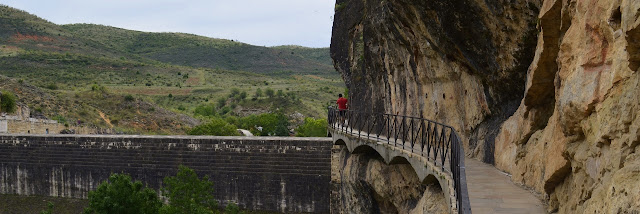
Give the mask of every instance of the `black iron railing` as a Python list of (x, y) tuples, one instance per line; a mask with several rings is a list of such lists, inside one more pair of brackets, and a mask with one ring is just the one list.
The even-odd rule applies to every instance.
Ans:
[(449, 173), (453, 176), (458, 209), (460, 213), (471, 213), (466, 182), (464, 163), (464, 154), (460, 139), (454, 128), (450, 126), (423, 118), (409, 116), (390, 114), (364, 112), (349, 110), (339, 110), (333, 107), (329, 107), (328, 114), (329, 127), (334, 130), (351, 134), (359, 137), (371, 139), (411, 151), (412, 153), (420, 155), (426, 158), (437, 166), (442, 168), (445, 173)]

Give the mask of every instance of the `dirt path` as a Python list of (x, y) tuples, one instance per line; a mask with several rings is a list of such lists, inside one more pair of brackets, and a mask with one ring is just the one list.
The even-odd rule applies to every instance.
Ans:
[(100, 116), (110, 127), (111, 128), (113, 128), (114, 127), (109, 118), (102, 112), (98, 110), (97, 110)]

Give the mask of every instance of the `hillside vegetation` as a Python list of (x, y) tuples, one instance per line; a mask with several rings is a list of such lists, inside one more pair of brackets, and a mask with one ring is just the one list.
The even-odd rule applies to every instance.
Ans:
[[(182, 33), (150, 33), (92, 24), (57, 25), (23, 11), (0, 5), (0, 75), (8, 77), (0, 79), (2, 89), (13, 91), (18, 97), (19, 102), (29, 106), (33, 112), (48, 118), (57, 118), (63, 121), (81, 121), (103, 128), (114, 128), (133, 133), (166, 134), (184, 134), (189, 129), (210, 117), (226, 118), (244, 116), (278, 111), (288, 116), (301, 114), (305, 117), (324, 118), (326, 113), (325, 108), (337, 93), (343, 91), (344, 85), (338, 73), (333, 68), (328, 48), (308, 48), (295, 46), (261, 47), (223, 39), (217, 39)], [(211, 105), (212, 113), (204, 115), (195, 113), (197, 109)], [(295, 125), (303, 119), (298, 118), (291, 124)], [(271, 96), (261, 92), (272, 91)]]

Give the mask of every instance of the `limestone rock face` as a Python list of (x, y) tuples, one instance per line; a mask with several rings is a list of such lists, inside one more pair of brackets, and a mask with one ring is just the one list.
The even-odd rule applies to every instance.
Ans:
[(520, 1), (492, 0), (426, 0), (422, 1), (402, 0), (389, 1), (337, 0), (331, 51), (335, 66), (341, 72), (350, 92), (350, 104), (355, 110), (410, 115), (437, 120), (453, 126), (461, 135), (467, 155), (483, 160), (511, 174), (514, 181), (527, 186), (542, 194), (549, 204), (549, 211), (563, 213), (627, 213), (640, 212), (640, 92), (640, 0), (524, 0)]
[(332, 184), (333, 192), (331, 209), (333, 213), (448, 213), (449, 211), (443, 191), (437, 182), (433, 183), (423, 184), (409, 164), (402, 164), (388, 165), (371, 154), (350, 154), (345, 146), (334, 146), (332, 157), (332, 165), (337, 166), (332, 169)]
[(515, 114), (503, 123), (495, 142), (495, 166), (513, 175), (512, 179), (545, 194), (549, 201), (549, 211), (563, 213), (631, 213), (640, 211), (640, 155), (638, 151), (640, 130), (640, 78), (638, 71), (640, 59), (640, 28), (640, 1), (628, 0), (590, 0), (576, 1), (545, 0), (540, 13), (539, 35), (536, 54), (528, 72), (524, 98)]
[(331, 51), (335, 66), (342, 74), (350, 93), (350, 102), (352, 109), (363, 111), (392, 113), (427, 118), (450, 124), (458, 130), (465, 141), (465, 150), (468, 154), (493, 164), (493, 143), (501, 123), (514, 113), (524, 94), (525, 76), (534, 55), (538, 32), (536, 28), (538, 11), (541, 5), (540, 0), (511, 1), (507, 0), (458, 0), (396, 0), (392, 1), (338, 0), (336, 6)]

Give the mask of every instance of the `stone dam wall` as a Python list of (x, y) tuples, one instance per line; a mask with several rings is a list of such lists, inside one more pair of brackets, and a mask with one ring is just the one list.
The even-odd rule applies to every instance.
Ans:
[(93, 190), (113, 172), (124, 172), (156, 189), (161, 187), (163, 177), (176, 175), (178, 165), (185, 165), (195, 170), (200, 176), (208, 175), (214, 183), (216, 197), (223, 205), (232, 201), (245, 209), (285, 212), (297, 212), (328, 213), (330, 204), (331, 148), (331, 138), (250, 137), (205, 137), (183, 136), (117, 136), (95, 135), (0, 135), (0, 194), (35, 195), (80, 198), (87, 198), (89, 190)]

